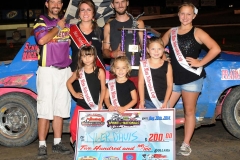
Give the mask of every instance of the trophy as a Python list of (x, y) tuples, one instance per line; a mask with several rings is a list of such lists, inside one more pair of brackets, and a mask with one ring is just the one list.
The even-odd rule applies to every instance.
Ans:
[(144, 13), (144, 12), (136, 17), (134, 18), (130, 13), (126, 12), (133, 21), (132, 28), (124, 28), (124, 26), (121, 30), (121, 50), (124, 51), (125, 47), (125, 31), (133, 30), (133, 34), (132, 45), (131, 43), (128, 47), (128, 51), (132, 53), (131, 56), (131, 62), (132, 70), (135, 63), (135, 53), (138, 52), (139, 52), (139, 47), (137, 43), (136, 42), (137, 30), (139, 31), (143, 31), (143, 38), (142, 55), (142, 60), (146, 59), (146, 45), (147, 33), (146, 28), (141, 28), (143, 29), (138, 28), (138, 24), (137, 21), (141, 15), (142, 16)]

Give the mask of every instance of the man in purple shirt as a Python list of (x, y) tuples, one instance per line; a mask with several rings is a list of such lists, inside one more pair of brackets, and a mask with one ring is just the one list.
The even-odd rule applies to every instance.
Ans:
[(42, 15), (37, 19), (35, 20), (34, 29), (34, 34), (37, 42), (39, 46), (39, 60), (38, 62), (39, 66), (37, 72), (37, 90), (38, 94), (37, 101), (37, 109), (39, 121), (38, 122), (39, 150), (38, 148), (38, 159), (43, 159), (47, 158), (47, 152), (46, 139), (49, 129), (50, 124), (50, 120), (52, 120), (52, 124), (54, 135), (54, 140), (52, 148), (52, 151), (56, 153), (70, 154), (70, 150), (63, 145), (61, 141), (62, 132), (63, 124), (63, 118), (67, 118), (70, 117), (70, 106), (71, 98), (66, 86), (66, 82), (71, 75), (71, 71), (69, 67), (68, 67), (71, 63), (70, 50), (69, 46), (70, 42), (69, 35), (69, 24), (65, 24), (65, 19), (59, 19), (59, 13), (61, 10), (63, 5), (62, 0), (46, 0), (45, 5), (47, 9), (47, 15)]

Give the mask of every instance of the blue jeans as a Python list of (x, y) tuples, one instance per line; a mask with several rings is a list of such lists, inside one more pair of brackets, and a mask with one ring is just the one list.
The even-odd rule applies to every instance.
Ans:
[[(145, 99), (145, 106), (144, 104), (145, 108), (150, 109), (158, 109), (156, 107), (153, 103), (153, 102)], [(162, 103), (163, 103), (163, 101), (159, 101)]]
[(201, 92), (203, 84), (203, 79), (205, 78), (201, 78), (197, 80), (186, 84), (178, 85), (173, 84), (173, 92), (181, 92), (182, 90), (190, 92)]

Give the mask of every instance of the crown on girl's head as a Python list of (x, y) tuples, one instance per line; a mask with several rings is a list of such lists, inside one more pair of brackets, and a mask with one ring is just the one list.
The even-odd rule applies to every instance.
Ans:
[(91, 44), (83, 44), (80, 48), (80, 50), (85, 47), (87, 47), (96, 48)]

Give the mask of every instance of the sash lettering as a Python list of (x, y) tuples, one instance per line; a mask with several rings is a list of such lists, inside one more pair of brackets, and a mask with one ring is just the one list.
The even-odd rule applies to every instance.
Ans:
[(157, 98), (156, 93), (154, 89), (151, 73), (151, 72), (147, 59), (146, 60), (142, 60), (140, 63), (140, 65), (141, 65), (144, 78), (146, 85), (146, 87), (148, 91), (149, 96), (151, 100), (156, 107), (156, 108), (161, 109), (159, 108), (163, 105), (162, 104)]
[(92, 110), (98, 110), (98, 105), (95, 104), (91, 95), (86, 79), (84, 71), (84, 69), (80, 69), (82, 70), (79, 73), (80, 78), (79, 79), (79, 83), (82, 90), (82, 92), (84, 99), (88, 105)]
[(110, 80), (108, 83), (108, 87), (110, 96), (111, 104), (116, 107), (116, 106), (120, 106), (119, 102), (118, 101), (116, 87), (116, 80), (114, 79)]

